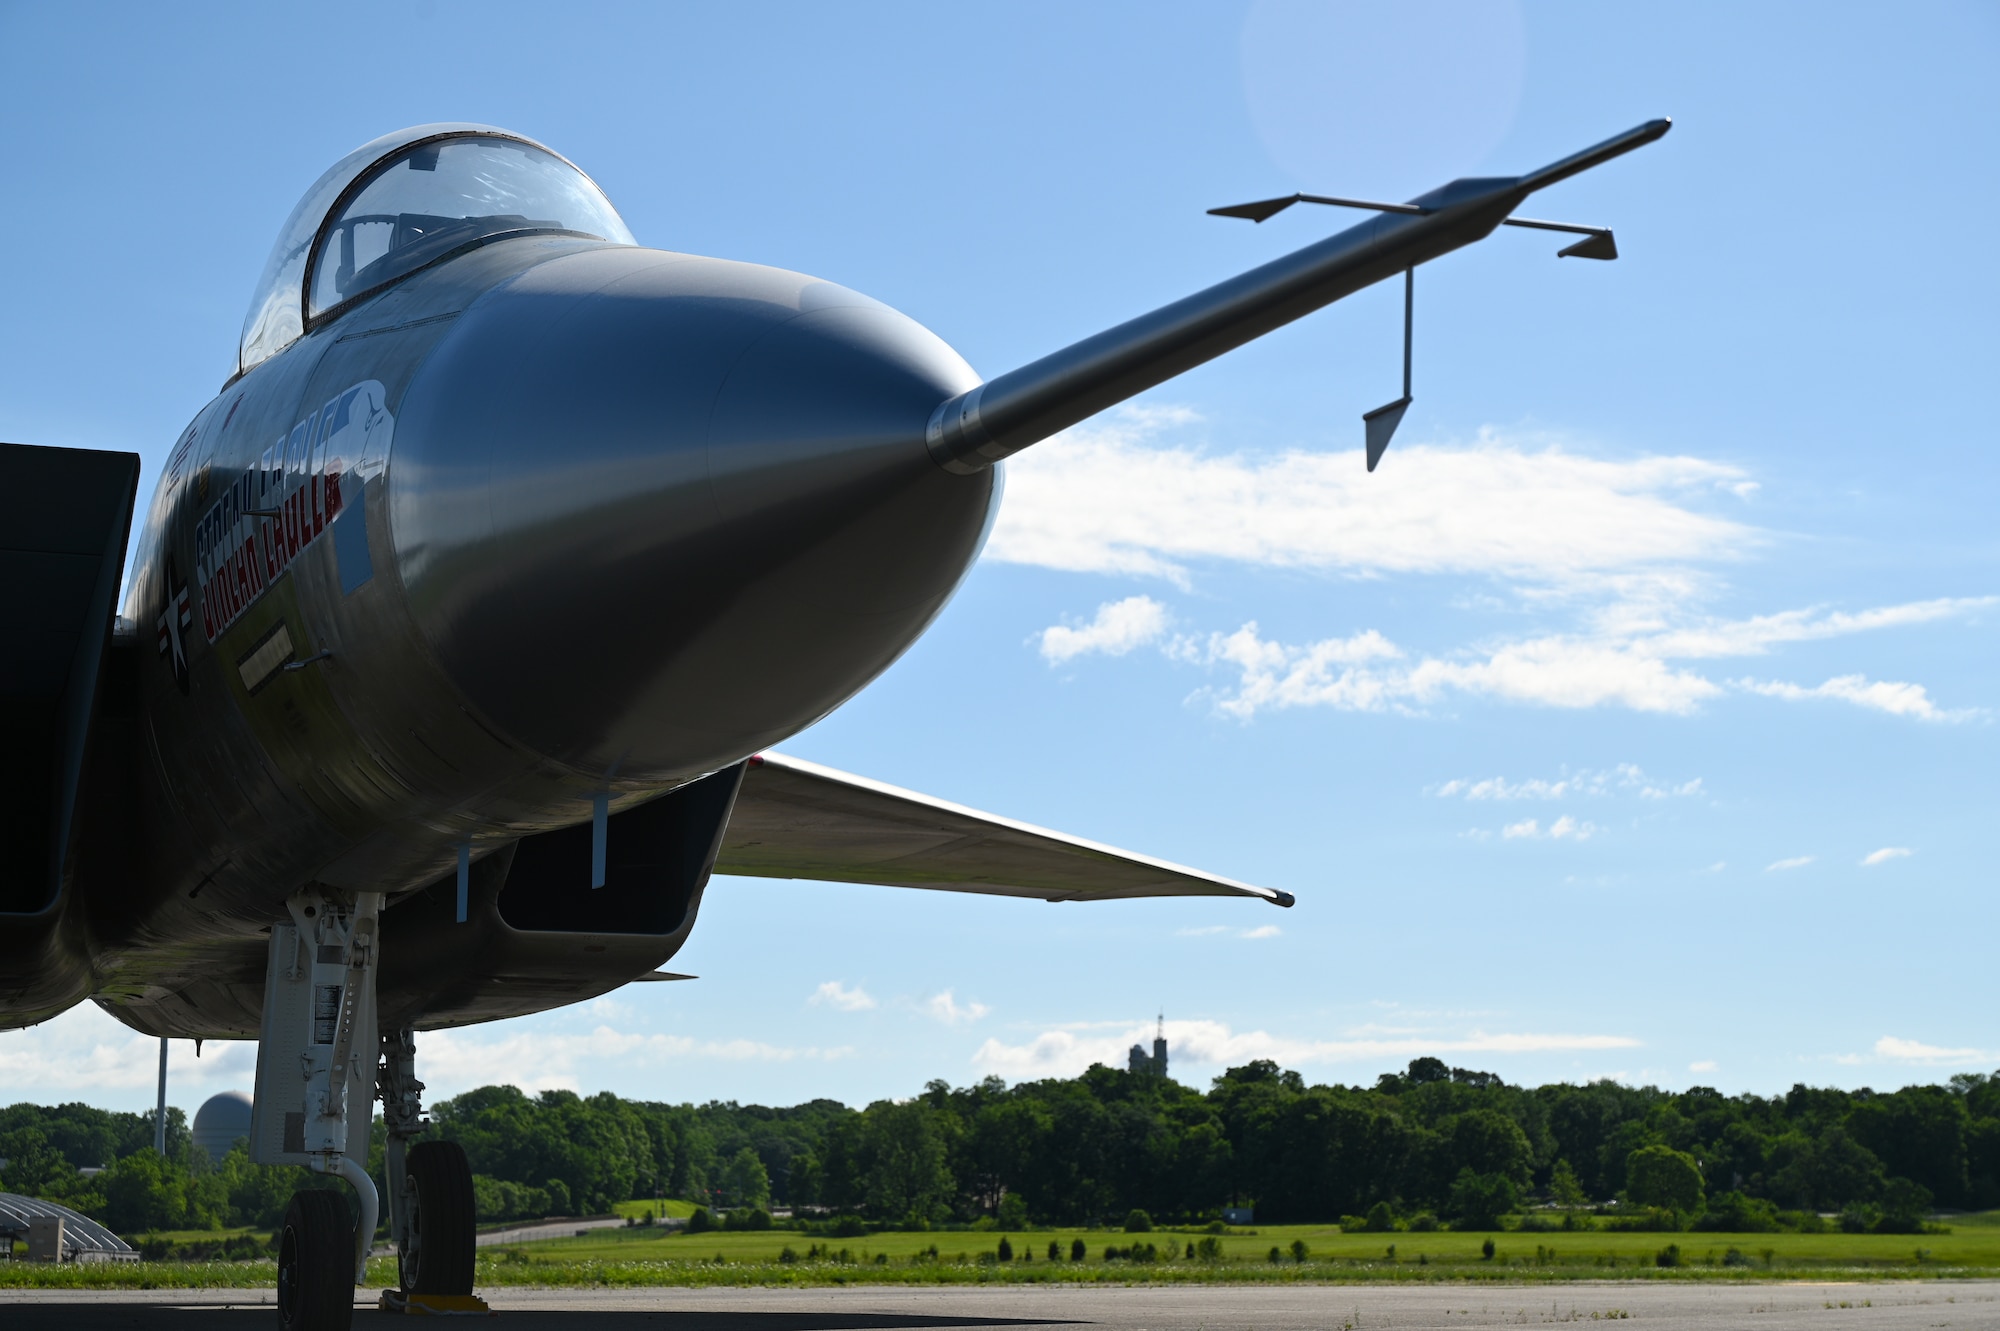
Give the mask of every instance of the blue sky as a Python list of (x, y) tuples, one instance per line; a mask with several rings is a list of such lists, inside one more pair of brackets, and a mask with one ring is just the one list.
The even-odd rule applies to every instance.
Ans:
[[(0, 439), (140, 451), (149, 491), (166, 448), (226, 376), (250, 291), (279, 222), (326, 164), (377, 133), (437, 119), (495, 122), (546, 141), (596, 175), (643, 244), (799, 268), (910, 312), (989, 376), (1346, 225), (1345, 215), (1300, 207), (1256, 228), (1203, 210), (1295, 190), (1400, 198), (1460, 175), (1519, 172), (1660, 113), (1677, 118), (1666, 141), (1535, 198), (1531, 215), (1616, 225), (1619, 263), (1556, 262), (1549, 236), (1510, 231), (1418, 274), (1415, 404), (1380, 472), (1363, 473), (1359, 415), (1397, 392), (1399, 290), (1367, 291), (1020, 456), (988, 554), (932, 633), (859, 699), (785, 748), (804, 758), (1296, 893), (1294, 911), (1219, 900), (1060, 907), (861, 887), (717, 879), (678, 967), (702, 975), (532, 1019), (422, 1038), (422, 1073), (439, 1094), (497, 1079), (680, 1100), (906, 1096), (926, 1081), (1066, 1074), (1121, 1051), (1163, 1009), (1184, 1079), (1270, 1056), (1318, 1080), (1365, 1083), (1423, 1053), (1527, 1081), (1608, 1077), (1771, 1093), (1797, 1082), (1885, 1087), (2000, 1066), (1991, 1002), (2000, 607), (1992, 385), (2000, 269), (1991, 249), (2000, 10), (1972, 3), (1906, 7), (1264, 4), (539, 6), (437, 2), (340, 8), (0, 6), (0, 119), (10, 143), (0, 330)], [(0, 1040), (0, 1099), (151, 1101), (152, 1046), (90, 1008)], [(250, 1046), (177, 1053), (175, 1102), (250, 1083)]]

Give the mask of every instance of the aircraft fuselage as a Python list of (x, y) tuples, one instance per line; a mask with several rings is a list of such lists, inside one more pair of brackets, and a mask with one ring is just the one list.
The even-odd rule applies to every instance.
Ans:
[(452, 876), (462, 844), (475, 859), (518, 838), (586, 821), (602, 794), (613, 813), (733, 763), (813, 723), (884, 670), (936, 616), (974, 557), (997, 500), (996, 474), (952, 475), (927, 456), (924, 425), (936, 404), (978, 382), (964, 362), (914, 321), (837, 285), (769, 268), (562, 236), (493, 242), (419, 274), (323, 324), (225, 387), (176, 444), (143, 522), (125, 614), (143, 638), (139, 693), (146, 741), (143, 880), (95, 908), (100, 988), (117, 993), (120, 955), (154, 953), (126, 997), (157, 989), (160, 947), (183, 941), (190, 965), (208, 965), (215, 940), (256, 938), (301, 884), (402, 894)]

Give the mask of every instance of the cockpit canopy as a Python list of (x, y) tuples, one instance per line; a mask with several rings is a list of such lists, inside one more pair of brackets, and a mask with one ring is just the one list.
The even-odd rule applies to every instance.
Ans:
[(239, 373), (248, 370), (298, 339), (312, 322), (427, 265), (474, 245), (525, 233), (582, 235), (623, 244), (636, 243), (603, 192), (573, 164), (537, 144), (491, 126), (442, 124), (411, 128), (373, 141), (343, 158), (318, 181), (294, 210), (273, 250), (246, 320), (239, 352)]

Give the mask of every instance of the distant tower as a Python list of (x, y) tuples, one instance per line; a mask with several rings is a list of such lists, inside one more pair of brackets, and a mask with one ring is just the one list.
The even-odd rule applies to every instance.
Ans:
[(1135, 1044), (1130, 1047), (1128, 1054), (1128, 1071), (1132, 1073), (1163, 1077), (1167, 1076), (1168, 1058), (1167, 1044), (1164, 1034), (1163, 1012), (1159, 1019), (1159, 1024), (1151, 1056), (1147, 1054), (1143, 1045)]
[(212, 1163), (219, 1163), (228, 1153), (236, 1140), (250, 1136), (252, 1107), (252, 1096), (240, 1091), (224, 1091), (212, 1097), (202, 1105), (196, 1114), (191, 1134), (194, 1145), (205, 1151)]

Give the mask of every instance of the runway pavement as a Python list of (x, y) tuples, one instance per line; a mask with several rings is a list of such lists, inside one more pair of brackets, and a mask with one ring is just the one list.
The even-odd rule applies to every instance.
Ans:
[[(1100, 1328), (1107, 1331), (1343, 1331), (1348, 1328), (1460, 1329), (1628, 1319), (1672, 1331), (1795, 1331), (1914, 1331), (1918, 1328), (1969, 1328), (2000, 1331), (2000, 1281), (1889, 1284), (1577, 1283), (1511, 1286), (1154, 1286), (865, 1287), (838, 1289), (503, 1289), (486, 1292), (501, 1318), (490, 1324), (508, 1331), (641, 1331), (926, 1331), (949, 1328)], [(275, 1327), (271, 1291), (188, 1291), (110, 1292), (0, 1290), (0, 1326), (12, 1331), (178, 1331)], [(356, 1310), (356, 1330), (395, 1325), (370, 1307)]]

